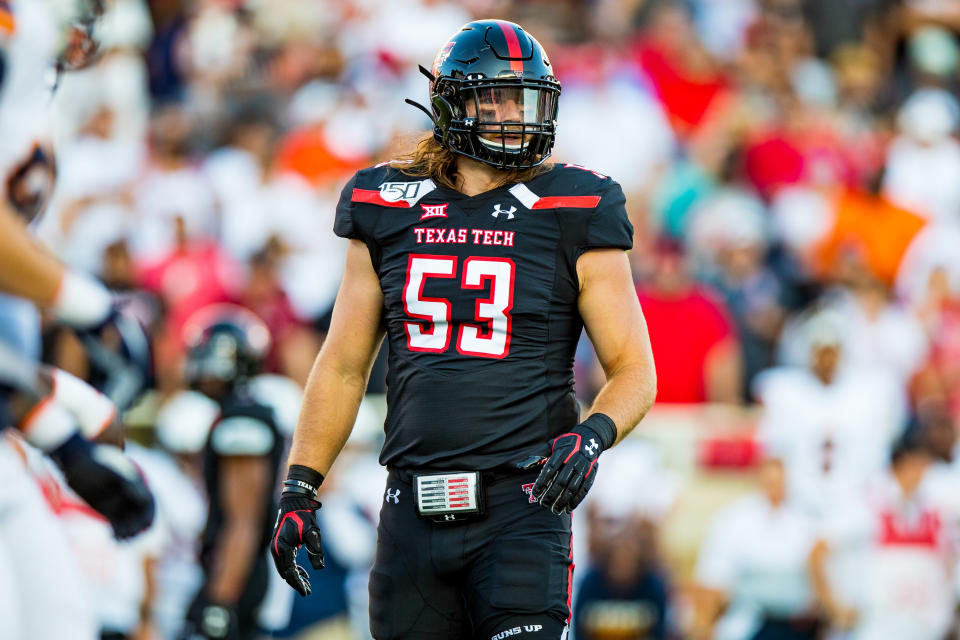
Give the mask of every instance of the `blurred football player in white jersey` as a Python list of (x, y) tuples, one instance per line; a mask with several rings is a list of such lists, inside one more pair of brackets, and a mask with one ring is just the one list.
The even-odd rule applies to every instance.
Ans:
[(889, 471), (823, 521), (824, 542), (814, 559), (814, 565), (825, 578), (820, 589), (831, 592), (821, 600), (840, 602), (856, 611), (855, 624), (849, 637), (853, 640), (937, 640), (947, 637), (957, 603), (953, 582), (954, 561), (957, 553), (957, 517), (955, 500), (926, 481), (932, 457), (923, 438), (914, 433), (907, 433), (894, 447), (890, 458)]
[(807, 320), (803, 328), (810, 355), (807, 367), (778, 367), (764, 371), (755, 380), (755, 392), (763, 407), (759, 427), (762, 438), (783, 455), (791, 495), (815, 517), (833, 508), (830, 503), (857, 494), (869, 481), (884, 471), (886, 453), (905, 425), (905, 406), (894, 378), (882, 371), (845, 365), (841, 337), (842, 319), (828, 311), (821, 311)]
[[(0, 469), (0, 599), (4, 604), (0, 617), (0, 638), (93, 638), (99, 634), (62, 532), (34, 478), (26, 471), (27, 442), (47, 454), (59, 466), (67, 486), (109, 521), (117, 538), (131, 537), (150, 524), (155, 503), (139, 474), (117, 448), (90, 442), (114, 422), (115, 409), (105, 397), (80, 381), (54, 369), (36, 364), (36, 337), (39, 327), (33, 304), (49, 307), (58, 319), (78, 331), (87, 346), (125, 371), (145, 373), (149, 350), (141, 329), (114, 306), (110, 293), (100, 283), (67, 269), (32, 241), (26, 224), (43, 209), (56, 175), (43, 121), (54, 75), (49, 70), (70, 65), (55, 62), (59, 31), (47, 0), (0, 0), (0, 211), (0, 292), (16, 296), (0, 299)], [(118, 346), (108, 350), (101, 342), (106, 331)], [(80, 20), (80, 32), (91, 23)]]

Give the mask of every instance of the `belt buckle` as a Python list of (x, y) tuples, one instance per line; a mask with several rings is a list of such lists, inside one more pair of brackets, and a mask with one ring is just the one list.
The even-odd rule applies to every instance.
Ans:
[(482, 514), (483, 510), (480, 473), (476, 471), (415, 475), (414, 482), (418, 515), (440, 523), (460, 522)]

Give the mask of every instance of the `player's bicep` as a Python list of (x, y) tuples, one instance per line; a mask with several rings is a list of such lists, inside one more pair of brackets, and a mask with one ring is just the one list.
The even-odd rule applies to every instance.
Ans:
[(345, 373), (366, 373), (372, 365), (384, 333), (381, 323), (383, 304), (383, 293), (367, 247), (361, 240), (350, 240), (347, 252), (344, 276), (334, 306), (329, 332), (320, 355), (324, 362)]
[(626, 253), (618, 249), (600, 249), (588, 251), (581, 255), (577, 263), (577, 271), (580, 282), (578, 307), (586, 329), (602, 366), (608, 376), (624, 366), (644, 366), (653, 376), (653, 360), (648, 331), (634, 286)]

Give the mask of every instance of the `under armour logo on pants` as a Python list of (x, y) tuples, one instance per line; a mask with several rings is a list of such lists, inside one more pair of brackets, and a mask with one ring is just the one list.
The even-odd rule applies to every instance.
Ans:
[(400, 489), (394, 490), (387, 488), (385, 495), (385, 503), (392, 500), (395, 504), (399, 504)]

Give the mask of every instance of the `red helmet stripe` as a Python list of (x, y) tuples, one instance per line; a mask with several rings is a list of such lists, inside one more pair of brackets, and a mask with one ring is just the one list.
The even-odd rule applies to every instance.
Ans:
[(523, 71), (523, 63), (519, 58), (523, 57), (518, 37), (512, 25), (504, 21), (499, 21), (498, 23), (505, 36), (508, 49), (508, 54), (511, 58), (510, 63), (510, 67), (512, 71)]

